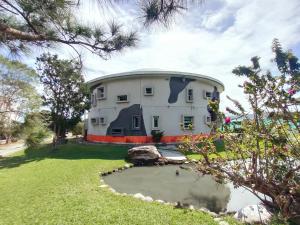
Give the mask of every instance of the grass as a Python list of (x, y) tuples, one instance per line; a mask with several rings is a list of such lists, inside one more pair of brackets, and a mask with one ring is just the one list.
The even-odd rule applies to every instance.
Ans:
[[(216, 149), (219, 154), (219, 156), (215, 154), (211, 154), (210, 157), (213, 158), (221, 157), (225, 159), (232, 159), (236, 158), (234, 154), (235, 153), (233, 153), (229, 151), (225, 151), (225, 145), (223, 141), (219, 140), (220, 141), (215, 141), (215, 143)], [(188, 157), (186, 158), (192, 159), (199, 160), (203, 157), (198, 153), (197, 153), (190, 151), (185, 151), (187, 152), (182, 152)]]
[[(219, 155), (214, 154), (210, 154), (209, 156), (210, 158), (214, 158), (221, 157), (225, 159), (236, 159), (236, 155), (235, 157), (234, 153), (227, 151), (222, 151), (224, 152), (219, 152)], [(188, 159), (192, 159), (199, 160), (203, 158), (199, 153), (191, 152), (184, 152), (184, 153)]]
[[(69, 144), (61, 146), (56, 152), (50, 152), (48, 147), (46, 146), (36, 150), (28, 149), (13, 156), (8, 158), (0, 159), (0, 224), (6, 225), (43, 224), (58, 224), (62, 225), (69, 224), (75, 225), (76, 224), (126, 224), (130, 225), (139, 224), (167, 225), (186, 224), (192, 225), (193, 224), (217, 224), (208, 214), (187, 210), (175, 209), (171, 206), (162, 205), (157, 203), (150, 203), (141, 201), (128, 196), (118, 196), (105, 189), (99, 187), (99, 172), (111, 170), (122, 166), (126, 163), (124, 159), (127, 153), (127, 147), (121, 146), (95, 145), (82, 145)], [(229, 223), (235, 224), (234, 220)]]

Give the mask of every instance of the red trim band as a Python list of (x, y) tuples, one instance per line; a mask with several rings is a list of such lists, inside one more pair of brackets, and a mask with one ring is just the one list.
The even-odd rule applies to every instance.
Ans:
[[(88, 134), (87, 137), (87, 141), (95, 142), (110, 143), (153, 143), (152, 138), (151, 136), (104, 136)], [(178, 136), (163, 136), (161, 140), (162, 143), (174, 143), (179, 142), (187, 135), (180, 135)], [(192, 135), (195, 136), (199, 136), (204, 134), (200, 134), (198, 135)]]

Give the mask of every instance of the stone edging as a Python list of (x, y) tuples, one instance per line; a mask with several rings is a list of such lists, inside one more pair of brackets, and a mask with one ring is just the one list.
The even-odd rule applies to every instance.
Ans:
[[(106, 176), (116, 172), (122, 172), (123, 170), (135, 167), (133, 164), (125, 164), (124, 166), (110, 171), (104, 172), (99, 172), (100, 182), (100, 188), (107, 189), (116, 195), (123, 196), (130, 196), (143, 201), (150, 202), (155, 202), (166, 205), (174, 206), (174, 208), (178, 208), (187, 209), (194, 211), (204, 212), (208, 214), (213, 217), (214, 217), (214, 221), (218, 222), (219, 224), (220, 225), (229, 225), (228, 222), (222, 220), (222, 216), (224, 216), (233, 213), (219, 213), (219, 214), (212, 212), (209, 210), (203, 207), (198, 209), (199, 208), (196, 208), (192, 205), (178, 205), (178, 203), (167, 202), (159, 199), (155, 200), (152, 197), (148, 196), (144, 196), (143, 194), (139, 193), (134, 194), (120, 193), (105, 183), (102, 177), (102, 176)], [(194, 160), (189, 161), (189, 163), (195, 162), (194, 161)]]

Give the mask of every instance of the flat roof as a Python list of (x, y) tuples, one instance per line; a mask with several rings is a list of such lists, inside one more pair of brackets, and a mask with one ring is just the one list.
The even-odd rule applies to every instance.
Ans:
[(106, 75), (96, 78), (86, 82), (89, 86), (89, 87), (93, 87), (103, 82), (105, 82), (113, 80), (130, 78), (149, 77), (153, 76), (157, 77), (164, 76), (162, 77), (169, 76), (178, 76), (182, 77), (191, 78), (209, 83), (210, 84), (218, 86), (224, 91), (224, 84), (220, 81), (217, 79), (204, 75), (195, 73), (185, 72), (176, 71), (160, 70), (155, 70), (145, 69), (143, 70), (137, 70), (125, 72)]

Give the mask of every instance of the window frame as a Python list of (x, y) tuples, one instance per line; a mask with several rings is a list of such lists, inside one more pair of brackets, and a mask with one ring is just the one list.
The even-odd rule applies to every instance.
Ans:
[[(106, 87), (104, 86), (100, 86), (96, 88), (96, 95), (98, 100), (101, 100), (106, 99)], [(103, 93), (102, 91), (103, 96), (99, 96), (99, 94), (98, 90), (101, 90), (99, 89), (103, 89)]]
[[(111, 135), (114, 136), (124, 136), (124, 128), (122, 127), (113, 127), (115, 128), (111, 128)], [(120, 132), (114, 132), (114, 130), (120, 130)]]
[[(204, 123), (208, 125), (210, 125), (212, 121), (211, 120), (211, 116), (209, 115), (205, 115), (204, 118)], [(208, 119), (209, 117), (209, 121)]]
[[(160, 116), (156, 115), (154, 115), (150, 118), (153, 118), (151, 120), (152, 130), (159, 130), (160, 125), (159, 124)], [(157, 118), (157, 126), (155, 126), (155, 118)]]
[[(102, 125), (106, 125), (107, 121), (105, 116), (101, 116), (100, 118), (99, 116), (99, 124)], [(104, 119), (103, 120), (103, 121), (100, 120)]]
[[(212, 92), (205, 90), (203, 92), (203, 98), (209, 100), (213, 99), (212, 98)], [(207, 93), (210, 93), (210, 95), (208, 98)]]
[[(92, 125), (99, 125), (99, 118), (97, 117), (92, 117), (90, 120)], [(94, 119), (94, 123), (93, 121)]]
[[(116, 102), (119, 103), (125, 103), (129, 102), (129, 98), (128, 94), (119, 94), (121, 95), (117, 95), (117, 99)], [(126, 96), (126, 100), (119, 100), (119, 96), (120, 98), (122, 96)]]
[[(152, 86), (145, 86), (144, 89), (144, 96), (153, 96), (154, 94), (154, 87)], [(147, 90), (148, 89), (151, 88), (151, 93), (147, 93), (146, 89)]]
[(182, 126), (184, 130), (188, 130), (189, 129), (188, 125), (186, 127), (185, 124), (185, 118), (187, 117), (191, 117), (192, 119), (191, 118), (192, 123), (188, 123), (193, 125), (192, 126), (192, 129), (195, 129), (195, 117), (191, 115), (183, 115), (182, 118), (182, 122), (183, 126)]
[[(135, 130), (140, 130), (141, 128), (141, 115), (133, 115), (132, 118), (132, 129)], [(138, 125), (140, 126), (134, 126), (136, 125), (135, 122), (136, 122), (135, 118), (138, 118)]]
[(94, 107), (98, 106), (97, 105), (97, 101), (96, 96), (93, 92), (91, 95), (91, 105)]
[[(192, 103), (194, 100), (194, 90), (191, 88), (187, 88), (186, 91), (186, 102)], [(192, 94), (190, 95), (189, 91), (192, 91)], [(190, 98), (191, 95), (191, 100)]]

